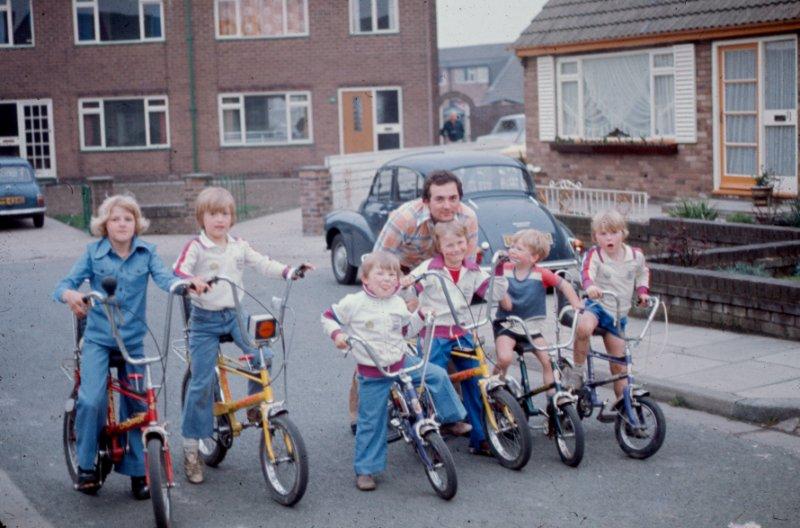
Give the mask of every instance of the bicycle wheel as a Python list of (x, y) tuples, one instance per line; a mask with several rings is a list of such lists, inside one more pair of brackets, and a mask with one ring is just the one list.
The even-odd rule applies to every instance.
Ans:
[(146, 467), (156, 524), (157, 528), (169, 528), (171, 521), (171, 513), (170, 490), (168, 486), (167, 469), (167, 461), (161, 437), (152, 437), (147, 440), (146, 448), (147, 452), (147, 462)]
[(64, 453), (68, 472), (74, 484), (78, 484), (78, 468), (75, 425), (77, 401), (77, 386), (72, 391), (65, 404), (65, 411), (63, 417), (63, 421), (62, 436)]
[(565, 404), (557, 408), (556, 416), (551, 417), (551, 427), (554, 427), (554, 439), (561, 461), (565, 464), (571, 467), (577, 467), (583, 458), (584, 450), (585, 433), (578, 413), (572, 404)]
[[(226, 415), (213, 417), (213, 432), (211, 437), (199, 440), (199, 451), (205, 464), (210, 467), (216, 467), (223, 461), (232, 442), (231, 428), (229, 419)], [(181, 406), (184, 407), (186, 394), (191, 378), (191, 372), (188, 367), (185, 372), (182, 384), (181, 399)], [(221, 390), (217, 381), (215, 378), (214, 387), (214, 402), (222, 401)]]
[(446, 500), (451, 500), (456, 494), (458, 486), (454, 460), (447, 446), (437, 431), (430, 431), (424, 435), (422, 447), (424, 449), (428, 459), (432, 462), (432, 467), (425, 467), (426, 475), (431, 485), (438, 496)]
[(620, 409), (615, 421), (615, 434), (618, 442), (623, 451), (632, 458), (643, 459), (650, 457), (659, 450), (665, 438), (666, 430), (666, 424), (664, 415), (657, 403), (647, 397), (640, 397), (633, 400), (633, 410), (636, 415), (641, 427), (636, 429), (630, 424), (625, 414), (624, 407)]
[(273, 499), (284, 506), (292, 506), (300, 500), (305, 492), (308, 479), (308, 465), (306, 448), (299, 431), (287, 415), (283, 414), (269, 419), (269, 429), (275, 462), (270, 461), (266, 448), (265, 437), (262, 431), (259, 451), (259, 455), (262, 471)]
[(492, 428), (485, 414), (482, 418), (484, 429), (491, 452), (503, 467), (518, 470), (524, 467), (530, 459), (532, 448), (532, 441), (526, 415), (514, 397), (505, 388), (499, 388), (489, 393), (489, 403), (497, 428)]

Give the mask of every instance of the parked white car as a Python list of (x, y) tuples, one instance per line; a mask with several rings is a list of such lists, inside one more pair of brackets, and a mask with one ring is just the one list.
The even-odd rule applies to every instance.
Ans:
[(512, 114), (500, 118), (493, 128), (490, 134), (479, 136), (476, 141), (481, 142), (505, 142), (509, 144), (525, 144), (525, 114)]

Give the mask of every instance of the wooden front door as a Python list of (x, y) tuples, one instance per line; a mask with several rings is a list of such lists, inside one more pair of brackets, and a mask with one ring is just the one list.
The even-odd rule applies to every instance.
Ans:
[(343, 142), (343, 154), (362, 152), (370, 152), (374, 150), (373, 107), (373, 90), (349, 90), (342, 92), (340, 104), (341, 108)]

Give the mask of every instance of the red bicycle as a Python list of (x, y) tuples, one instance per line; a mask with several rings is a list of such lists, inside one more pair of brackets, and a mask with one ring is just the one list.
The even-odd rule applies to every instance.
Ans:
[[(121, 440), (128, 434), (142, 434), (145, 450), (145, 474), (150, 491), (157, 527), (168, 528), (171, 524), (170, 488), (174, 487), (172, 464), (164, 421), (160, 421), (157, 410), (157, 390), (161, 387), (153, 384), (150, 365), (162, 361), (162, 355), (136, 358), (130, 356), (121, 338), (113, 316), (116, 281), (111, 277), (101, 282), (106, 294), (93, 291), (84, 296), (84, 302), (92, 301), (101, 304), (110, 323), (112, 333), (118, 348), (110, 358), (110, 369), (118, 369), (125, 363), (144, 366), (144, 374), (130, 374), (127, 380), (120, 380), (108, 373), (108, 402), (107, 421), (99, 437), (96, 470), (97, 481), (101, 486), (114, 465), (122, 460), (125, 450)], [(78, 482), (78, 469), (75, 426), (77, 397), (80, 386), (81, 341), (85, 320), (76, 318), (74, 328), (75, 346), (72, 366), (62, 367), (74, 384), (69, 397), (66, 402), (63, 420), (63, 444), (68, 471), (77, 489)], [(122, 422), (117, 420), (116, 399), (117, 394), (141, 403), (145, 410), (134, 415)], [(172, 288), (183, 286), (179, 283)]]

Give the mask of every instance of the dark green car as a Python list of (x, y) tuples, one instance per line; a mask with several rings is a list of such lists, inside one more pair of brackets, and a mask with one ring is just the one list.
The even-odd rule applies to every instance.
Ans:
[(533, 178), (525, 165), (512, 158), (493, 153), (460, 151), (451, 153), (431, 153), (410, 155), (392, 160), (378, 169), (367, 197), (357, 211), (338, 209), (325, 217), (325, 231), (327, 247), (331, 250), (331, 261), (335, 279), (341, 284), (353, 284), (362, 255), (371, 252), (377, 237), (391, 212), (403, 203), (421, 196), (425, 177), (434, 171), (443, 170), (451, 171), (461, 179), (464, 193), (462, 201), (476, 212), (479, 224), (479, 246), (486, 242), (489, 248), (483, 252), (490, 257), (495, 251), (506, 248), (510, 236), (520, 229), (533, 228), (550, 234), (552, 241), (550, 255), (541, 265), (554, 270), (577, 266), (576, 240), (571, 232), (537, 200)]

